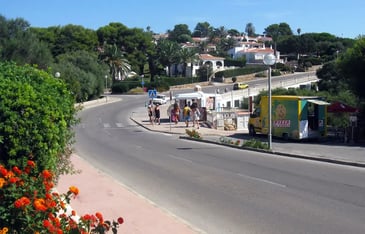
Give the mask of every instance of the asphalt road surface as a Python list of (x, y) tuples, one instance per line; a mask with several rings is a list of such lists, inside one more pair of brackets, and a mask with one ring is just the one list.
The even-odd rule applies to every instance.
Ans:
[(218, 234), (233, 233), (353, 233), (365, 233), (365, 169), (275, 156), (268, 154), (234, 149), (221, 146), (183, 140), (173, 135), (150, 132), (132, 122), (129, 118), (136, 108), (144, 108), (145, 98), (138, 96), (124, 96), (122, 101), (85, 110), (80, 113), (81, 123), (76, 129), (76, 152), (98, 168), (145, 197), (206, 233)]

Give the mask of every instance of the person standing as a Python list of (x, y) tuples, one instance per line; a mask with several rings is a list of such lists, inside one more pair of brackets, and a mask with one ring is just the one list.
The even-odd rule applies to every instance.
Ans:
[(155, 117), (155, 121), (159, 126), (160, 124), (160, 109), (159, 104), (156, 104), (155, 110), (154, 111)]
[(149, 102), (147, 110), (148, 110), (149, 122), (150, 120), (151, 125), (153, 125), (153, 117), (154, 115), (153, 110), (154, 112), (153, 108), (153, 104), (151, 99), (150, 102)]
[(189, 104), (185, 104), (184, 108), (183, 109), (183, 118), (185, 122), (187, 128), (188, 127), (189, 127), (190, 118), (191, 110), (189, 106), (187, 105)]
[(196, 124), (197, 128), (198, 130), (200, 126), (199, 123), (200, 118), (201, 114), (198, 107), (194, 107), (192, 110), (192, 118), (193, 126), (194, 128)]
[(173, 118), (172, 118), (175, 123), (175, 124), (179, 124), (178, 123), (180, 119), (180, 108), (178, 103), (176, 101), (174, 104), (174, 107), (172, 111)]

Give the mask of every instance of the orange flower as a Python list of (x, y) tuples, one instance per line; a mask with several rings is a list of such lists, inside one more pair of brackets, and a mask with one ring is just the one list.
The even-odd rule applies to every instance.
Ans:
[(96, 212), (95, 215), (98, 219), (100, 223), (104, 223), (103, 216), (100, 212)]
[(37, 199), (36, 198), (33, 204), (36, 210), (41, 211), (46, 211), (47, 209), (46, 203), (44, 199), (40, 198)]
[(16, 173), (16, 174), (21, 175), (22, 171), (16, 166), (14, 166), (12, 170)]
[(7, 169), (2, 166), (0, 166), (0, 174), (4, 177), (6, 177), (8, 173)]
[(12, 177), (9, 179), (9, 183), (14, 184), (18, 182), (19, 180), (20, 182), (20, 178), (16, 177)]
[(10, 171), (8, 171), (5, 177), (6, 178), (11, 178), (15, 176), (14, 172)]
[(71, 186), (70, 188), (69, 186), (69, 191), (76, 196), (79, 194), (79, 189), (77, 187), (73, 186)]
[(5, 183), (6, 185), (6, 182), (4, 178), (0, 178), (0, 187), (1, 189), (4, 185)]
[(43, 178), (46, 179), (51, 179), (52, 177), (52, 173), (48, 170), (44, 170), (42, 173)]
[(15, 201), (14, 204), (15, 207), (20, 209), (21, 208), (22, 208), (30, 204), (30, 199), (26, 197), (21, 197), (21, 198)]
[(35, 166), (35, 162), (31, 160), (28, 160), (27, 165), (34, 168)]

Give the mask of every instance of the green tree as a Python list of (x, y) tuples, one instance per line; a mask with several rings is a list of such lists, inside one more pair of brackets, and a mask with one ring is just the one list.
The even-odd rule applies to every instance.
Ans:
[(160, 62), (164, 67), (168, 67), (168, 71), (170, 78), (172, 75), (171, 66), (174, 64), (178, 63), (179, 61), (178, 53), (180, 49), (180, 46), (175, 42), (165, 39), (163, 39), (158, 41), (157, 48), (157, 52), (159, 55), (159, 60)]
[(78, 122), (75, 117), (76, 113), (74, 98), (64, 83), (46, 72), (29, 66), (19, 66), (14, 63), (0, 63), (0, 163), (8, 167), (16, 166), (25, 167), (27, 160), (34, 160), (38, 166), (39, 170), (47, 169), (55, 171), (57, 175), (66, 173), (70, 167), (69, 159), (73, 137), (72, 127)]
[(124, 57), (130, 65), (130, 70), (135, 72), (138, 74), (143, 74), (144, 72), (145, 65), (148, 64), (150, 57), (152, 57), (155, 52), (155, 44), (154, 46), (151, 32), (145, 32), (141, 29), (135, 28), (130, 29), (124, 25), (120, 23), (110, 23), (109, 25), (99, 28), (97, 31), (98, 39), (101, 46), (104, 43), (111, 45), (116, 45), (118, 49), (124, 52)]
[[(183, 76), (186, 76), (187, 63), (191, 63), (193, 66), (194, 61), (198, 60), (197, 59), (197, 53), (195, 49), (187, 48), (181, 48), (178, 54), (179, 58), (178, 58), (183, 65)], [(190, 78), (192, 75), (193, 74), (189, 74)], [(192, 65), (190, 71), (192, 72)]]
[(274, 43), (274, 53), (276, 57), (277, 45), (278, 41), (280, 36), (288, 36), (293, 35), (292, 31), (290, 27), (287, 23), (281, 23), (279, 24), (274, 24), (270, 25), (266, 28), (265, 29), (265, 34), (268, 36), (272, 37), (272, 39)]
[(207, 22), (198, 22), (194, 29), (194, 36), (198, 36), (202, 38), (205, 37), (209, 37), (209, 36), (213, 30), (213, 27)]
[(340, 74), (345, 77), (349, 84), (351, 88), (361, 99), (365, 99), (365, 94), (363, 91), (363, 87), (365, 87), (365, 81), (364, 77), (365, 71), (365, 37), (357, 39), (353, 47), (350, 48), (339, 58), (337, 66), (338, 66)]
[(45, 69), (51, 64), (53, 59), (47, 43), (40, 41), (35, 34), (30, 31), (28, 22), (21, 18), (14, 19), (8, 20), (4, 17), (0, 16), (0, 35), (2, 35), (0, 41), (0, 60), (11, 60), (16, 62), (19, 64), (37, 64), (38, 67)]
[(240, 36), (240, 32), (238, 30), (234, 29), (231, 29), (227, 30), (228, 35), (233, 36)]
[(98, 45), (98, 39), (95, 30), (87, 29), (81, 26), (69, 24), (65, 26), (54, 26), (46, 28), (32, 28), (31, 30), (36, 33), (40, 40), (44, 41), (48, 43), (54, 57), (64, 53), (82, 50), (89, 51), (95, 51)]
[(69, 88), (75, 96), (77, 102), (82, 102), (99, 98), (104, 90), (104, 77), (108, 72), (108, 68), (106, 64), (98, 62), (98, 54), (95, 52), (80, 51), (71, 52), (57, 56), (57, 63), (52, 66), (54, 72), (60, 72), (60, 79), (64, 80)]
[(179, 24), (174, 26), (174, 29), (168, 32), (168, 39), (172, 41), (174, 41), (178, 43), (184, 43), (190, 41), (192, 41), (191, 36), (191, 32), (186, 24)]
[(247, 23), (245, 28), (245, 32), (246, 32), (248, 36), (252, 37), (255, 36), (255, 28), (253, 24), (254, 23), (249, 22), (251, 23)]
[(342, 75), (340, 74), (335, 62), (331, 61), (332, 62), (325, 63), (321, 68), (317, 70), (316, 74), (319, 79), (318, 86), (319, 90), (327, 91), (330, 93), (334, 93), (332, 94), (338, 93), (342, 90), (347, 90), (349, 87), (346, 81)]
[(116, 80), (121, 80), (125, 79), (131, 70), (131, 67), (128, 60), (124, 57), (124, 52), (119, 49), (116, 44), (112, 45), (111, 45), (104, 43), (104, 45), (101, 51), (100, 50), (99, 60), (103, 62), (108, 65), (110, 76), (111, 74), (113, 84), (114, 84)]

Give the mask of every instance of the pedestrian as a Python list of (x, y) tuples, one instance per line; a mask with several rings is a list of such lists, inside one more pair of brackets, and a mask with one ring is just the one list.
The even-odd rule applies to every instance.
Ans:
[(191, 111), (190, 106), (189, 108), (188, 104), (185, 104), (185, 105), (183, 109), (183, 118), (185, 122), (186, 126), (186, 127), (190, 127), (189, 126)]
[(154, 113), (152, 100), (151, 99), (148, 105), (148, 109), (147, 107), (149, 119), (151, 125), (153, 125), (153, 119)]
[(175, 122), (175, 124), (179, 124), (178, 123), (180, 119), (180, 109), (179, 104), (175, 102), (174, 105), (173, 112), (174, 118), (173, 118)]
[(155, 117), (155, 121), (159, 126), (160, 124), (160, 111), (159, 104), (156, 104), (156, 106), (154, 110)]
[(201, 114), (198, 107), (194, 107), (192, 110), (192, 118), (193, 126), (194, 128), (196, 124), (197, 128), (198, 130), (200, 126), (199, 123), (200, 118)]

